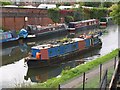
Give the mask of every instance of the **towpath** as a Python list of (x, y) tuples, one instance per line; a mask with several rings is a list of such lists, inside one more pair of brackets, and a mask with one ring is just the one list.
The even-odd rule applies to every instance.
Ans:
[[(60, 86), (62, 88), (74, 88), (78, 87), (78, 85), (82, 84), (83, 80), (83, 75), (81, 75), (73, 79), (68, 81)], [(87, 81), (92, 78), (93, 78), (97, 75), (99, 75), (100, 68), (99, 67), (99, 66), (87, 72), (86, 73), (85, 77), (87, 78)], [(115, 59), (113, 59), (107, 62), (102, 65), (102, 72), (103, 72), (107, 69), (114, 66)], [(118, 58), (117, 59), (118, 61)]]

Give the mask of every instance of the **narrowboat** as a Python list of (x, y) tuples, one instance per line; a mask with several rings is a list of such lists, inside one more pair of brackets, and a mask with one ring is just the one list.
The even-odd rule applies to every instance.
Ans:
[(4, 45), (8, 45), (14, 43), (12, 42), (17, 43), (18, 43), (19, 36), (17, 35), (16, 31), (10, 31), (6, 32), (0, 32), (0, 44)]
[(99, 25), (99, 20), (97, 19), (88, 19), (90, 20), (79, 21), (73, 22), (69, 22), (68, 27), (68, 31), (72, 33), (77, 32), (83, 30), (93, 29), (98, 27)]
[(113, 24), (112, 17), (101, 17), (99, 21), (99, 24), (100, 28), (105, 28), (110, 24), (111, 26), (112, 22)]
[(31, 52), (27, 58), (25, 58), (26, 63), (27, 61), (28, 68), (43, 67), (50, 66), (60, 63), (64, 61), (69, 60), (73, 57), (80, 55), (82, 55), (82, 54), (91, 50), (98, 49), (96, 48), (101, 48), (102, 43), (100, 38), (99, 37), (95, 35), (96, 36), (87, 36), (86, 34), (86, 36), (75, 38), (73, 38), (60, 42), (59, 41), (51, 44), (45, 44), (31, 47)]
[(36, 25), (28, 25), (24, 28), (21, 29), (19, 33), (19, 37), (22, 38), (34, 38), (47, 35), (48, 36), (49, 35), (53, 35), (59, 33), (59, 34), (66, 33), (67, 33), (66, 26), (63, 24), (59, 24), (55, 25), (44, 26)]

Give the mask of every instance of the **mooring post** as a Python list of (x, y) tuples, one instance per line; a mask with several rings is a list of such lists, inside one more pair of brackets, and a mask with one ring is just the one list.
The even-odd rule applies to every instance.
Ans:
[(84, 90), (85, 86), (85, 73), (84, 71), (83, 78), (83, 90)]
[(101, 83), (102, 71), (102, 64), (100, 64), (100, 83)]

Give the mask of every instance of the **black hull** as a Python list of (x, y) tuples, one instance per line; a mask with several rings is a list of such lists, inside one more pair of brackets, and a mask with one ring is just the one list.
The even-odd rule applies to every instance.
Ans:
[(68, 34), (67, 30), (65, 28), (57, 31), (56, 31), (44, 33), (39, 33), (34, 35), (37, 37), (28, 37), (24, 39), (22, 39), (26, 42), (27, 40), (27, 42), (32, 41), (38, 41), (38, 38), (40, 40), (44, 40), (50, 38), (59, 37), (64, 36)]
[(86, 30), (94, 29), (99, 27), (98, 23), (97, 25), (85, 26), (86, 27), (77, 28), (76, 31), (77, 32), (85, 30), (88, 31)]
[[(37, 37), (28, 37), (23, 40), (28, 41), (30, 41), (33, 40), (31, 41), (35, 40), (39, 38), (40, 39), (46, 39), (51, 38), (57, 36), (57, 37), (67, 35), (69, 33), (67, 29), (64, 28), (64, 29), (54, 31), (45, 33), (39, 33), (34, 35)], [(88, 30), (98, 28), (99, 25), (90, 25), (92, 26), (87, 26), (76, 29), (77, 32), (85, 30)]]
[(0, 46), (1, 44), (2, 48), (6, 48), (18, 45), (19, 43), (19, 38), (18, 40), (10, 41), (1, 43)]
[(27, 62), (28, 68), (33, 68), (42, 67), (46, 67), (53, 66), (57, 64), (60, 64), (62, 62), (68, 61), (72, 59), (73, 58), (78, 57), (76, 56), (82, 55), (88, 52), (98, 49), (100, 49), (102, 45), (102, 43), (97, 44), (99, 45), (92, 46), (83, 50), (79, 50), (81, 51), (77, 50), (76, 51), (66, 54), (67, 55), (63, 55), (56, 57), (52, 58), (48, 60), (35, 60), (29, 59)]

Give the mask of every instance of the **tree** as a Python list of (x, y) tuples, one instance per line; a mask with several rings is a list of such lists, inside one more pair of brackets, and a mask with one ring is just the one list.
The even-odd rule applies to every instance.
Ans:
[(101, 5), (101, 2), (85, 2), (85, 4), (83, 5), (90, 7), (97, 7)]
[(73, 11), (74, 9), (74, 14), (73, 15), (74, 21), (78, 21), (83, 20), (83, 11), (82, 7), (78, 7), (80, 8), (74, 8)]
[(104, 1), (103, 6), (109, 8), (111, 5), (112, 7), (113, 2), (105, 2)]
[(74, 18), (71, 16), (65, 16), (65, 20), (66, 24), (67, 24), (72, 21), (74, 21)]
[(90, 9), (90, 18), (95, 18), (100, 19), (102, 17), (106, 17), (108, 14), (108, 9), (106, 8), (94, 8)]
[(120, 0), (117, 5), (115, 5), (112, 9), (112, 13), (111, 11), (110, 16), (112, 16), (112, 17), (116, 24), (117, 23), (119, 26), (120, 24)]
[(54, 23), (59, 23), (60, 22), (60, 18), (59, 9), (57, 8), (53, 8), (55, 9), (48, 9), (48, 14), (49, 18), (51, 18)]

